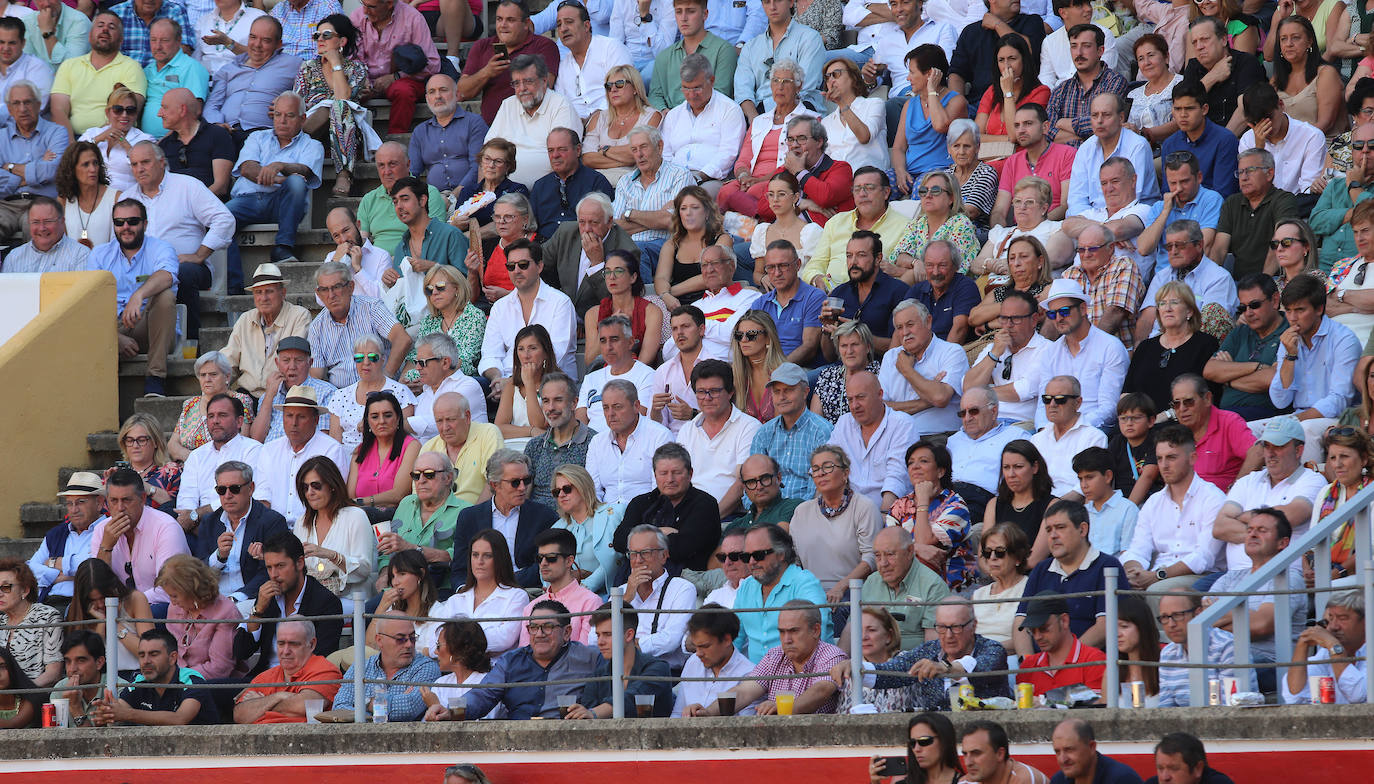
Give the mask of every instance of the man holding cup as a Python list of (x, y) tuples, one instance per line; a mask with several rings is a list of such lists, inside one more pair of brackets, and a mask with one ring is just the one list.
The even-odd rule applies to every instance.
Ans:
[(316, 636), (313, 622), (295, 616), (280, 623), (276, 631), (276, 647), (279, 664), (262, 672), (236, 697), (233, 715), (235, 724), (298, 723), (312, 723), (311, 718), (331, 705), (340, 685), (294, 685), (286, 687), (257, 686), (260, 684), (287, 683), (297, 684), (342, 679), (339, 669), (322, 656), (315, 654)]
[[(822, 618), (820, 609), (812, 602), (800, 598), (785, 602), (778, 613), (777, 623), (780, 645), (771, 649), (735, 689), (736, 705), (747, 705), (762, 699), (757, 708), (757, 715), (778, 715), (824, 713), (835, 713), (838, 705), (838, 685), (829, 674), (836, 665), (849, 658), (843, 650), (821, 639)], [(705, 716), (720, 716), (720, 706), (718, 701), (697, 714)], [(823, 675), (800, 678), (784, 677), (802, 673), (828, 673)]]
[(705, 715), (706, 706), (715, 705), (719, 715), (754, 715), (754, 705), (739, 705), (736, 691), (739, 681), (734, 679), (745, 677), (753, 668), (753, 663), (733, 644), (740, 631), (740, 622), (736, 615), (715, 604), (709, 602), (688, 619), (688, 638), (694, 648), (694, 655), (684, 664), (683, 678), (712, 677), (713, 681), (683, 681), (680, 685), (677, 699), (672, 713), (673, 717), (692, 717)]
[[(624, 676), (635, 677), (640, 676), (665, 677), (669, 675), (669, 666), (664, 660), (642, 653), (636, 641), (638, 620), (636, 611), (627, 607), (624, 611), (623, 637), (618, 640), (614, 637), (611, 603), (603, 603), (590, 617), (597, 645), (602, 657), (593, 674), (602, 677), (610, 675), (614, 646), (623, 645)], [(626, 682), (624, 691), (625, 717), (669, 717), (673, 704), (672, 684), (665, 681), (635, 681)], [(578, 701), (565, 709), (564, 719), (612, 718), (613, 714), (612, 695), (613, 684), (609, 681), (587, 683)]]

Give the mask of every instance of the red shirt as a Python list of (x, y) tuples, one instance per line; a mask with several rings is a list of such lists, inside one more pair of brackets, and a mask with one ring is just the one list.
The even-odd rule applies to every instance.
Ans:
[(1012, 194), (1016, 183), (1026, 176), (1035, 175), (1043, 178), (1050, 183), (1052, 196), (1051, 211), (1063, 203), (1062, 183), (1070, 179), (1076, 149), (1060, 143), (1051, 143), (1042, 154), (1035, 167), (1031, 168), (1026, 150), (1018, 151), (1006, 159), (999, 182), (999, 190)]
[[(487, 126), (491, 125), (503, 100), (514, 94), (510, 79), (510, 72), (508, 68), (490, 80), (482, 91), (480, 113)], [(516, 54), (532, 54), (543, 58), (552, 74), (558, 74), (560, 57), (556, 44), (547, 37), (531, 35), (525, 43), (507, 52), (512, 60)], [(464, 66), (463, 75), (472, 75), (481, 70), (494, 56), (493, 46), (494, 38), (488, 36), (473, 43)]]
[(1256, 439), (1243, 418), (1234, 412), (1213, 406), (1205, 435), (1196, 445), (1195, 471), (1200, 477), (1227, 492), (1235, 481), (1248, 451), (1255, 443)]
[[(996, 84), (989, 87), (984, 93), (978, 105), (977, 114), (987, 113), (988, 117), (985, 133), (989, 135), (1009, 135), (1004, 123), (1001, 109), (995, 105), (996, 92), (1000, 90), (1000, 84)], [(1038, 104), (1043, 107), (1047, 106), (1051, 95), (1050, 89), (1043, 85), (1039, 85), (1031, 91), (1016, 104), (1017, 108), (1030, 104)]]
[[(1077, 684), (1082, 684), (1101, 693), (1106, 666), (1099, 666), (1021, 673), (1016, 676), (1017, 683), (1031, 683), (1036, 695), (1042, 695), (1052, 689)], [(1065, 664), (1075, 664), (1089, 662), (1106, 662), (1105, 652), (1091, 646), (1084, 645), (1075, 637), (1073, 650)], [(1022, 667), (1029, 668), (1050, 666), (1048, 655), (1045, 651), (1026, 657), (1022, 662)]]

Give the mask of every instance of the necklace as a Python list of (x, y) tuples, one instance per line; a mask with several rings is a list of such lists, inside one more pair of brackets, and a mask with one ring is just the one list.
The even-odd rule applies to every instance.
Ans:
[(78, 219), (81, 229), (79, 243), (89, 248), (93, 248), (93, 243), (89, 238), (88, 227), (92, 216), (101, 199), (102, 193), (102, 188), (98, 185), (95, 194), (95, 198), (90, 211), (86, 211), (81, 206), (79, 193), (76, 199), (76, 205), (78, 209)]

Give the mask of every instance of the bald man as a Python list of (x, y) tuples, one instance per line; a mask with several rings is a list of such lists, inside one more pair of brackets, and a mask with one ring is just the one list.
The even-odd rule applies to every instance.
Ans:
[(475, 169), (478, 152), (484, 142), (487, 126), (480, 116), (466, 111), (458, 104), (455, 80), (446, 75), (437, 73), (428, 80), (425, 91), (426, 102), (434, 116), (415, 127), (409, 142), (410, 173), (414, 176), (426, 178), (427, 182), (444, 192), (459, 189), (467, 175)]
[(852, 487), (886, 512), (898, 498), (910, 492), (911, 486), (907, 476), (905, 453), (918, 436), (911, 417), (885, 405), (878, 377), (870, 372), (861, 372), (850, 376), (846, 386), (846, 397), (850, 410), (836, 422), (830, 442), (841, 446), (852, 461), (850, 480)]
[[(411, 162), (406, 147), (397, 142), (385, 142), (378, 148), (374, 158), (381, 184), (363, 197), (358, 207), (357, 218), (362, 237), (370, 239), (377, 248), (395, 248), (407, 231), (406, 226), (397, 218), (391, 197), (391, 189), (400, 178), (410, 175)], [(446, 201), (438, 188), (431, 184), (428, 188), (428, 206), (430, 219), (443, 223), (446, 218)]]
[(165, 154), (170, 172), (191, 176), (205, 184), (216, 196), (227, 198), (232, 184), (231, 173), (236, 158), (235, 147), (230, 132), (220, 126), (201, 121), (201, 101), (187, 88), (173, 88), (164, 94), (157, 115), (168, 133), (157, 142)]
[(359, 229), (357, 216), (351, 208), (345, 206), (332, 209), (326, 216), (326, 229), (337, 247), (326, 257), (325, 261), (346, 261), (353, 270), (353, 279), (357, 293), (372, 297), (380, 298), (382, 293), (382, 275), (391, 268), (392, 254), (374, 246), (371, 241), (363, 237)]

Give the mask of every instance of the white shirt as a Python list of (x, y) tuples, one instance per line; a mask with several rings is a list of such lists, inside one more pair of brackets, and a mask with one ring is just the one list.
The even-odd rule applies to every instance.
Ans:
[(972, 439), (962, 429), (949, 436), (947, 447), (951, 454), (954, 480), (967, 482), (995, 494), (1001, 473), (1001, 462), (1003, 447), (1012, 441), (1027, 438), (1027, 432), (1020, 428), (999, 423), (977, 439)]
[(664, 145), (663, 156), (665, 160), (692, 171), (701, 171), (713, 179), (724, 179), (729, 175), (742, 143), (746, 130), (745, 118), (740, 106), (718, 91), (713, 91), (711, 98), (699, 115), (693, 113), (689, 104), (685, 101), (667, 112), (660, 127)]
[(911, 491), (905, 460), (905, 450), (918, 438), (911, 416), (885, 406), (883, 418), (865, 444), (859, 424), (851, 413), (845, 413), (836, 422), (829, 442), (841, 446), (851, 460), (850, 483), (854, 491), (867, 497), (877, 507), (882, 509), (883, 492), (890, 492), (899, 498)]
[[(675, 351), (671, 358), (665, 360), (654, 373), (652, 382), (654, 393), (665, 391), (674, 397), (679, 398), (695, 410), (698, 403), (690, 383), (691, 368), (687, 368), (685, 374), (682, 365), (682, 355)], [(675, 419), (669, 409), (665, 406), (658, 421), (668, 427), (674, 434), (678, 433), (685, 421)], [(695, 362), (711, 358), (728, 360), (728, 355), (722, 356), (712, 351), (713, 346), (703, 341)], [(670, 341), (669, 345), (676, 349), (676, 344)]]
[[(689, 656), (683, 667), (682, 676), (686, 678), (715, 677), (715, 681), (684, 681), (680, 684), (671, 716), (676, 719), (682, 717), (685, 707), (692, 704), (708, 707), (715, 705), (718, 697), (721, 693), (734, 690), (754, 666), (750, 659), (735, 648), (731, 657), (721, 669), (719, 673), (709, 672), (698, 656)], [(755, 714), (754, 702), (747, 707), (736, 704), (736, 715), (751, 715)]]
[(656, 56), (674, 43), (680, 35), (676, 25), (673, 5), (670, 0), (651, 0), (649, 8), (653, 20), (641, 23), (638, 0), (613, 0), (609, 22), (609, 36), (618, 41), (623, 41), (632, 58), (624, 63), (633, 65), (643, 73), (646, 66), (651, 67)]
[(1367, 697), (1366, 674), (1368, 641), (1353, 653), (1346, 651), (1345, 656), (1355, 656), (1358, 660), (1348, 664), (1340, 677), (1335, 677), (1334, 668), (1327, 662), (1331, 657), (1330, 651), (1319, 647), (1308, 661), (1307, 674), (1309, 688), (1302, 693), (1294, 693), (1288, 690), (1286, 677), (1279, 680), (1284, 693), (1283, 704), (1307, 704), (1311, 702), (1310, 684), (1316, 679), (1322, 677), (1333, 677), (1335, 696), (1335, 704), (1359, 704), (1365, 702)]
[[(707, 292), (696, 304), (706, 317), (704, 344), (704, 353), (709, 352), (711, 356), (729, 358), (735, 326), (744, 313), (752, 307), (753, 302), (759, 298), (760, 292), (737, 281), (733, 282), (714, 293)], [(664, 348), (664, 359), (677, 352), (676, 344), (670, 341)]]
[[(632, 595), (627, 594), (631, 606), (638, 610), (637, 643), (644, 653), (664, 659), (672, 666), (682, 667), (687, 657), (682, 648), (690, 613), (655, 614), (654, 609), (693, 610), (696, 606), (696, 589), (691, 583), (680, 577), (670, 577), (666, 571), (652, 582), (652, 590), (647, 598), (643, 598), (636, 592)], [(589, 625), (587, 645), (595, 645), (595, 628)]]
[(218, 585), (221, 593), (236, 600), (249, 598), (240, 591), (244, 585), (241, 574), (241, 559), (246, 530), (245, 523), (249, 514), (245, 513), (235, 526), (226, 513), (223, 515), (224, 529), (233, 535), (233, 541), (226, 559), (220, 561), (217, 545), (206, 558), (207, 564), (219, 573)]
[(586, 408), (590, 426), (599, 433), (608, 431), (602, 400), (602, 392), (606, 384), (612, 380), (627, 380), (635, 385), (639, 404), (642, 408), (642, 413), (647, 413), (652, 403), (654, 369), (635, 359), (630, 369), (624, 374), (613, 374), (609, 366), (604, 366), (588, 374), (581, 384), (576, 408)]
[[(1067, 27), (1061, 27), (1044, 38), (1041, 45), (1039, 77), (1040, 82), (1052, 91), (1065, 80), (1076, 77), (1076, 71), (1070, 50)], [(1104, 34), (1105, 41), (1101, 59), (1104, 65), (1119, 73), (1118, 60), (1115, 42), (1116, 38), (1111, 31), (1097, 24)]]
[(1079, 415), (1085, 423), (1101, 428), (1115, 419), (1117, 402), (1129, 363), (1128, 354), (1120, 339), (1106, 333), (1094, 326), (1090, 328), (1076, 355), (1069, 346), (1068, 337), (1063, 336), (1042, 350), (1031, 374), (1014, 382), (1016, 391), (1022, 400), (1035, 400), (1037, 429), (1049, 424), (1038, 398), (1051, 378), (1061, 375), (1071, 375), (1079, 380), (1082, 391), (1082, 405)]
[[(933, 336), (922, 357), (915, 358), (914, 370), (926, 379), (933, 379), (941, 372), (946, 373), (941, 382), (952, 387), (955, 393), (944, 408), (930, 408), (912, 415), (913, 435), (956, 431), (960, 426), (956, 413), (963, 387), (963, 379), (969, 368), (967, 356), (962, 348)], [(879, 378), (885, 402), (904, 402), (919, 399), (919, 395), (897, 368), (897, 357), (903, 350), (899, 344), (884, 353), (879, 372)]]
[(557, 127), (579, 129), (582, 124), (568, 99), (551, 88), (533, 114), (526, 113), (516, 96), (512, 95), (502, 102), (484, 140), (500, 138), (513, 142), (517, 148), (515, 173), (510, 176), (512, 180), (530, 187), (541, 177), (552, 171), (547, 152), (547, 134)]
[(265, 16), (264, 12), (245, 3), (234, 11), (229, 20), (222, 19), (217, 8), (191, 21), (195, 29), (195, 42), (193, 57), (203, 65), (211, 77), (223, 66), (233, 61), (236, 55), (225, 46), (219, 45), (206, 45), (203, 39), (217, 31), (221, 31), (238, 44), (247, 46), (251, 25), (259, 16)]
[[(54, 70), (33, 54), (23, 53), (19, 57), (0, 78), (0, 96), (7, 96), (10, 86), (19, 81), (29, 81), (39, 88), (40, 109), (46, 113), (51, 88), (54, 78)], [(11, 117), (7, 107), (0, 106), (0, 124), (10, 123)], [(10, 9), (22, 8), (11, 4)]]
[(677, 440), (691, 455), (693, 470), (692, 485), (720, 500), (737, 480), (738, 467), (752, 454), (752, 439), (762, 423), (733, 406), (728, 420), (714, 438), (707, 434), (704, 425), (704, 414), (699, 414), (677, 432)]
[[(1191, 289), (1199, 309), (1210, 303), (1221, 305), (1228, 314), (1235, 313), (1239, 303), (1235, 279), (1226, 269), (1204, 256), (1198, 265), (1183, 278), (1183, 282)], [(1158, 292), (1166, 283), (1176, 279), (1173, 269), (1167, 269), (1154, 276), (1141, 304), (1142, 310), (1147, 307), (1156, 307), (1156, 300)], [(1158, 335), (1161, 328), (1157, 317), (1150, 336)]]
[(213, 250), (225, 249), (233, 239), (236, 228), (236, 220), (220, 200), (200, 181), (193, 177), (167, 171), (158, 190), (155, 194), (145, 194), (141, 188), (124, 193), (125, 197), (136, 199), (146, 206), (148, 214), (148, 234), (171, 244), (178, 254), (191, 254), (203, 245)]
[(583, 65), (579, 66), (572, 52), (559, 41), (555, 41), (560, 57), (555, 90), (568, 99), (577, 114), (584, 122), (594, 111), (607, 109), (604, 84), (609, 70), (618, 65), (632, 63), (631, 54), (621, 42), (612, 38), (593, 34), (590, 40)]
[(1136, 195), (1138, 200), (1148, 202), (1158, 201), (1160, 197), (1158, 179), (1154, 174), (1153, 153), (1150, 143), (1129, 129), (1122, 128), (1115, 148), (1109, 156), (1104, 155), (1100, 140), (1095, 134), (1083, 141), (1075, 155), (1071, 171), (1069, 192), (1067, 196), (1067, 216), (1079, 216), (1090, 208), (1106, 206), (1100, 182), (1100, 166), (1107, 157), (1123, 157), (1131, 161), (1136, 173)]
[(1107, 447), (1106, 435), (1098, 428), (1085, 424), (1081, 416), (1062, 437), (1055, 435), (1055, 425), (1049, 424), (1031, 437), (1031, 441), (1045, 458), (1047, 470), (1053, 483), (1052, 494), (1058, 498), (1072, 492), (1079, 492), (1078, 476), (1072, 467), (1073, 458), (1084, 449), (1091, 447)]
[(523, 616), (525, 605), (529, 603), (529, 596), (522, 588), (507, 586), (498, 586), (480, 605), (474, 606), (476, 590), (460, 591), (446, 600), (431, 607), (428, 616), (444, 621), (433, 621), (419, 624), (416, 630), (418, 637), (416, 650), (433, 657), (436, 651), (438, 634), (445, 621), (466, 618), (478, 620), (485, 634), (489, 653), (495, 655), (516, 647), (520, 634), (521, 621), (484, 621), (483, 618), (511, 618)]
[(724, 584), (709, 593), (702, 603), (703, 606), (712, 603), (717, 604), (724, 608), (733, 609), (739, 587), (738, 585), (733, 585), (727, 580)]
[(607, 503), (625, 504), (638, 495), (652, 491), (655, 487), (652, 468), (652, 454), (660, 445), (674, 440), (670, 430), (645, 416), (640, 416), (634, 431), (629, 434), (623, 452), (616, 442), (614, 432), (608, 429), (597, 433), (588, 446), (586, 466), (594, 481), (598, 498)]
[[(1227, 495), (1226, 506), (1231, 507), (1237, 512), (1266, 507), (1281, 507), (1301, 498), (1311, 504), (1326, 485), (1325, 477), (1304, 466), (1300, 466), (1295, 472), (1277, 484), (1272, 484), (1267, 466), (1238, 478)], [(1226, 567), (1227, 571), (1252, 568), (1252, 560), (1245, 554), (1243, 542), (1238, 544), (1226, 542)], [(1293, 538), (1305, 533), (1310, 523), (1310, 518), (1300, 522), (1291, 520)]]
[(932, 0), (923, 5), (923, 11), (922, 15), (924, 19), (944, 22), (951, 25), (957, 30), (962, 31), (965, 26), (981, 21), (989, 7), (979, 0)]
[(842, 21), (846, 29), (857, 31), (857, 42), (856, 46), (858, 50), (872, 49), (876, 51), (876, 39), (880, 33), (887, 29), (898, 28), (894, 22), (881, 22), (862, 27), (858, 26), (871, 12), (869, 8), (872, 4), (887, 10), (890, 5), (886, 2), (871, 3), (864, 0), (847, 0), (844, 5), (842, 13)]
[(1167, 486), (1147, 498), (1141, 509), (1132, 541), (1122, 562), (1134, 561), (1146, 569), (1155, 570), (1183, 562), (1196, 574), (1201, 575), (1212, 571), (1222, 551), (1221, 542), (1212, 536), (1214, 522), (1227, 497), (1218, 487), (1193, 474), (1181, 505), (1175, 503)]
[[(1106, 205), (1089, 209), (1083, 212), (1081, 217), (1103, 223), (1122, 219), (1128, 217), (1135, 217), (1141, 221), (1142, 226), (1149, 225), (1150, 205), (1142, 204), (1137, 198), (1113, 213)], [(1153, 253), (1146, 257), (1141, 255), (1138, 250), (1137, 236), (1124, 241), (1128, 248), (1117, 247), (1114, 255), (1128, 258), (1135, 262), (1143, 280), (1150, 280), (1155, 270), (1155, 259)], [(1075, 258), (1074, 265), (1081, 266), (1080, 261)]]
[(461, 395), (468, 401), (472, 422), (488, 422), (485, 397), (479, 384), (473, 379), (459, 371), (455, 371), (441, 382), (436, 389), (422, 384), (422, 390), (415, 403), (415, 414), (407, 420), (416, 437), (423, 443), (439, 435), (433, 412), (433, 405), (438, 396), (450, 392), (455, 392)]
[[(122, 147), (105, 142), (97, 143), (104, 162), (111, 187), (122, 193), (132, 193), (138, 189), (138, 185), (133, 176), (128, 154)], [(138, 126), (134, 124), (129, 130), (125, 138), (131, 146), (144, 141), (157, 141), (154, 137), (141, 130)], [(111, 127), (107, 125), (89, 128), (77, 138), (80, 141), (92, 142)]]
[(577, 319), (572, 302), (562, 291), (541, 281), (535, 295), (529, 321), (524, 318), (519, 292), (515, 291), (497, 300), (492, 306), (486, 326), (478, 370), (482, 373), (494, 368), (507, 378), (511, 377), (515, 334), (529, 323), (539, 323), (548, 330), (556, 355), (556, 363), (560, 369), (574, 379), (578, 378), (576, 356), (576, 335)]
[[(390, 268), (393, 259), (391, 254), (374, 246), (369, 239), (365, 239), (361, 247), (360, 269), (354, 272), (355, 293), (380, 299), (383, 294), (381, 279), (383, 272)], [(343, 261), (334, 250), (327, 255), (326, 260)], [(323, 303), (316, 294), (316, 301), (323, 307)], [(345, 262), (352, 266), (351, 256)]]
[[(1289, 128), (1285, 138), (1277, 142), (1269, 140), (1263, 149), (1273, 154), (1275, 160), (1274, 187), (1296, 194), (1309, 192), (1311, 184), (1323, 171), (1326, 148), (1325, 136), (1321, 130), (1310, 124), (1288, 116)], [(1256, 147), (1253, 129), (1248, 129), (1240, 138), (1238, 145), (1238, 155)]]
[(492, 509), (492, 528), (502, 534), (513, 551), (518, 528), (520, 512), (520, 507), (513, 507), (509, 513), (502, 513), (493, 498), (490, 502)]
[(873, 166), (885, 171), (890, 164), (889, 150), (886, 144), (886, 121), (885, 102), (879, 98), (855, 97), (849, 108), (869, 130), (870, 136), (868, 143), (860, 143), (849, 124), (842, 119), (838, 108), (823, 118), (822, 123), (829, 137), (827, 152), (834, 160), (848, 162), (854, 170), (866, 165)]
[(215, 470), (226, 461), (241, 461), (253, 468), (255, 477), (259, 474), (258, 459), (262, 444), (240, 433), (226, 443), (221, 449), (213, 441), (209, 441), (192, 451), (185, 462), (179, 491), (176, 501), (176, 509), (193, 511), (203, 506), (209, 506), (212, 510), (220, 508), (220, 501), (215, 489)]
[(256, 490), (253, 497), (269, 504), (273, 510), (281, 514), (289, 521), (295, 521), (305, 513), (305, 505), (296, 492), (296, 478), (301, 467), (306, 460), (317, 455), (328, 457), (339, 469), (341, 474), (346, 477), (350, 468), (349, 454), (343, 445), (325, 433), (318, 430), (299, 452), (295, 451), (285, 436), (265, 442), (258, 454), (255, 477)]
[(948, 53), (953, 52), (961, 29), (944, 21), (926, 21), (910, 36), (896, 24), (880, 25), (884, 28), (875, 34), (873, 61), (887, 67), (893, 81), (889, 95), (896, 96), (910, 93), (909, 72), (905, 62), (906, 55), (921, 44), (935, 44)]
[[(995, 366), (992, 378), (994, 385), (998, 387), (1011, 384), (1019, 399), (1015, 401), (999, 400), (999, 416), (1005, 419), (1027, 422), (1035, 419), (1039, 390), (1024, 391), (1019, 382), (1033, 374), (1038, 363), (1038, 357), (1053, 343), (1037, 331), (1026, 345), (1019, 351), (1010, 354), (1012, 367), (1010, 379), (1003, 379), (1002, 374), (1008, 356), (995, 357), (1003, 362)], [(980, 354), (977, 361), (991, 353), (992, 347), (990, 343)], [(1000, 457), (997, 469), (1000, 473)], [(992, 479), (995, 487), (996, 478)]]

